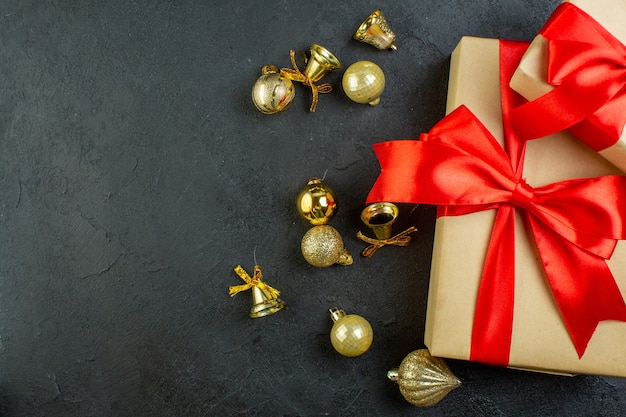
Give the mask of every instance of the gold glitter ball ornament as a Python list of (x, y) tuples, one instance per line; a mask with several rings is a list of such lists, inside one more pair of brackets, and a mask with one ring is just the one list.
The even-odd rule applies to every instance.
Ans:
[(436, 404), (446, 396), (451, 391), (461, 385), (461, 381), (453, 374), (443, 360), (439, 358), (431, 356), (427, 349), (420, 349), (412, 352), (403, 359), (399, 368), (390, 370), (387, 375), (389, 379), (399, 384), (401, 393), (408, 402), (419, 407), (428, 407)]
[(313, 225), (322, 225), (327, 224), (334, 215), (337, 209), (336, 198), (335, 194), (331, 187), (325, 184), (319, 178), (311, 178), (298, 194), (296, 203), (298, 211), (301, 217)]
[(289, 108), (295, 96), (295, 89), (291, 80), (281, 75), (275, 66), (271, 65), (265, 65), (262, 69), (262, 74), (255, 83), (252, 90), (252, 100), (258, 110), (265, 114), (274, 114), (284, 111)]
[(337, 308), (333, 308), (329, 310), (334, 323), (330, 333), (330, 337), (332, 345), (337, 352), (346, 357), (355, 357), (364, 354), (369, 348), (373, 341), (373, 330), (369, 322), (364, 318), (355, 314), (346, 315), (344, 311)]
[(362, 104), (370, 104), (372, 107), (380, 103), (380, 96), (383, 92), (385, 87), (385, 77), (381, 68), (373, 62), (367, 61), (358, 61), (349, 66), (344, 73), (342, 80), (342, 85), (344, 92), (352, 101)]
[(336, 264), (347, 266), (352, 264), (353, 260), (352, 255), (345, 248), (340, 234), (332, 226), (326, 225), (314, 226), (307, 231), (303, 237), (301, 243), (301, 247), (302, 255), (308, 263), (316, 267), (327, 267)]

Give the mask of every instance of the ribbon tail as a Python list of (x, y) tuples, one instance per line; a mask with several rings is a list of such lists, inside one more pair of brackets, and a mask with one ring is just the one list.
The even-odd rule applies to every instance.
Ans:
[(483, 363), (500, 366), (508, 366), (509, 358), (513, 326), (515, 259), (515, 235), (514, 231), (515, 219), (515, 208), (510, 205), (502, 205), (497, 212), (496, 218), (484, 265), (476, 306), (471, 345), (470, 360)]
[(306, 78), (303, 74), (291, 69), (286, 68), (282, 68), (280, 71), (281, 76), (293, 81), (300, 82), (305, 82)]
[(268, 299), (278, 299), (279, 295), (280, 295), (280, 291), (266, 284), (262, 285), (264, 286), (258, 286)]
[[(564, 240), (549, 228), (533, 225), (535, 239), (542, 256), (543, 265), (555, 300), (579, 357), (583, 356), (589, 342), (599, 323), (606, 320), (616, 320), (626, 322), (626, 304), (618, 286), (605, 260), (601, 257), (586, 251)], [(549, 254), (558, 254), (558, 256), (549, 256)]]
[(251, 289), (251, 284), (241, 284), (243, 285), (231, 286), (229, 288), (229, 295), (232, 296), (233, 296), (240, 292), (248, 290), (250, 287)]
[(311, 83), (306, 83), (310, 86), (312, 93), (312, 102), (309, 111), (314, 113), (318, 102), (318, 91), (317, 86)]

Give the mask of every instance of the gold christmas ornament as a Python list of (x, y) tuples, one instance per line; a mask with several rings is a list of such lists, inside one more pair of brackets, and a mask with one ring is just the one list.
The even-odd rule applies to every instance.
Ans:
[(262, 271), (260, 265), (255, 265), (253, 277), (250, 277), (248, 273), (239, 265), (234, 268), (235, 273), (245, 282), (245, 284), (229, 287), (229, 295), (233, 296), (240, 292), (252, 289), (252, 306), (250, 313), (250, 318), (257, 318), (273, 314), (283, 309), (287, 306), (283, 301), (279, 299), (280, 291), (266, 284), (262, 280)]
[(318, 101), (318, 94), (332, 92), (332, 86), (327, 83), (316, 85), (315, 83), (320, 80), (330, 71), (342, 68), (341, 63), (332, 53), (325, 48), (317, 44), (313, 44), (310, 49), (310, 56), (307, 60), (305, 71), (301, 72), (295, 61), (295, 50), (290, 50), (290, 57), (293, 69), (284, 68), (279, 72), (282, 76), (291, 80), (307, 85), (311, 88), (313, 96), (310, 112), (314, 112)]
[(310, 49), (310, 56), (307, 63), (304, 74), (310, 81), (314, 83), (322, 79), (328, 72), (342, 68), (340, 61), (327, 49), (317, 44), (313, 44)]
[(344, 73), (342, 80), (342, 85), (344, 92), (352, 101), (362, 104), (369, 104), (375, 107), (380, 101), (380, 95), (383, 93), (385, 85), (385, 77), (381, 68), (373, 62), (367, 61), (358, 61), (349, 66)]
[(301, 249), (303, 256), (308, 263), (316, 267), (327, 267), (336, 264), (347, 266), (353, 263), (352, 255), (345, 248), (340, 234), (332, 226), (326, 225), (314, 226), (307, 231), (303, 237), (301, 243)]
[(255, 83), (252, 90), (252, 99), (254, 104), (259, 111), (265, 114), (274, 114), (284, 111), (289, 108), (292, 103), (295, 96), (295, 89), (290, 79), (280, 75), (276, 67), (272, 65), (264, 65), (261, 70), (262, 74)]
[(361, 215), (361, 219), (363, 223), (372, 229), (376, 235), (376, 239), (369, 238), (359, 231), (356, 237), (371, 245), (362, 250), (362, 255), (366, 257), (370, 257), (380, 248), (387, 245), (404, 246), (408, 246), (411, 240), (409, 234), (418, 231), (416, 227), (412, 226), (400, 233), (392, 237), (392, 226), (398, 217), (399, 211), (398, 207), (392, 203), (386, 202), (378, 202), (369, 205), (362, 210)]
[(395, 51), (397, 49), (394, 43), (396, 39), (396, 36), (389, 26), (381, 10), (376, 10), (360, 25), (353, 37), (357, 40), (371, 45), (381, 50), (390, 49)]
[(325, 184), (319, 178), (311, 178), (307, 183), (300, 191), (297, 197), (297, 208), (300, 216), (314, 226), (327, 224), (334, 215), (337, 209), (336, 199), (335, 194), (331, 187)]
[(427, 349), (420, 349), (412, 352), (403, 359), (399, 368), (390, 370), (387, 375), (390, 380), (398, 383), (401, 393), (408, 402), (419, 407), (428, 407), (436, 404), (446, 396), (451, 391), (461, 385), (461, 382), (450, 370), (443, 360), (439, 358), (431, 356)]
[(392, 233), (392, 226), (398, 217), (399, 211), (398, 207), (394, 204), (389, 202), (378, 202), (369, 205), (362, 210), (360, 217), (364, 224), (372, 229), (378, 239), (387, 239), (391, 237)]
[(337, 352), (346, 357), (354, 357), (362, 355), (368, 350), (372, 343), (373, 339), (373, 330), (369, 322), (364, 318), (358, 315), (352, 314), (346, 315), (344, 311), (337, 308), (333, 308), (329, 310), (331, 317), (334, 323), (330, 333), (330, 337), (332, 345)]

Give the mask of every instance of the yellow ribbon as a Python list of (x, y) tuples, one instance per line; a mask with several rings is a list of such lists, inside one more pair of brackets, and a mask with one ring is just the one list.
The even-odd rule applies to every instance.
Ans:
[(284, 68), (279, 71), (281, 75), (293, 81), (300, 82), (310, 87), (313, 95), (312, 102), (310, 108), (310, 112), (314, 112), (318, 101), (318, 93), (329, 93), (332, 89), (332, 85), (328, 83), (324, 83), (316, 86), (306, 75), (299, 70), (295, 60), (295, 51), (290, 49), (290, 57), (293, 68), (294, 69)]
[(413, 225), (404, 231), (388, 239), (376, 239), (370, 238), (364, 235), (359, 231), (356, 236), (367, 243), (371, 244), (362, 251), (362, 255), (366, 257), (370, 257), (374, 254), (376, 250), (386, 245), (406, 246), (411, 242), (411, 237), (407, 235), (418, 230)]
[(255, 265), (253, 277), (250, 277), (248, 273), (239, 265), (234, 268), (235, 273), (247, 284), (238, 285), (229, 287), (229, 295), (232, 296), (240, 292), (245, 291), (253, 287), (259, 288), (265, 295), (269, 299), (279, 299), (280, 291), (266, 284), (262, 280), (262, 271), (260, 265)]

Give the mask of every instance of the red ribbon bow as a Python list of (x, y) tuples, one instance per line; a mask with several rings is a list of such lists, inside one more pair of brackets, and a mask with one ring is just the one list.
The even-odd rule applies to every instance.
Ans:
[(555, 11), (539, 33), (548, 41), (548, 83), (556, 87), (552, 91), (513, 110), (512, 114), (513, 122), (521, 138), (526, 139), (535, 139), (569, 128), (571, 132), (597, 151), (608, 148), (619, 140), (626, 121), (626, 47), (622, 43), (590, 16), (573, 4), (567, 2), (561, 4)]
[[(498, 210), (483, 270), (476, 306), (470, 360), (499, 365), (508, 365), (513, 321), (515, 258), (515, 210), (519, 211), (536, 243), (549, 285), (578, 354), (581, 358), (599, 322), (605, 320), (626, 321), (626, 304), (605, 260), (611, 257), (618, 240), (626, 239), (626, 220), (620, 213), (626, 213), (626, 176), (606, 176), (589, 179), (574, 179), (533, 188), (521, 178), (524, 148), (508, 128), (508, 111), (512, 103), (510, 90), (501, 80), (506, 141), (511, 145), (508, 154), (479, 120), (464, 105), (448, 115), (417, 141), (406, 140), (385, 142), (373, 145), (382, 170), (366, 202), (389, 201), (445, 206), (445, 215), (455, 215), (491, 209)], [(514, 59), (520, 48), (501, 42), (501, 73), (505, 81), (516, 65)]]

